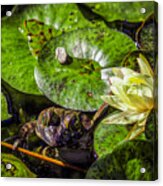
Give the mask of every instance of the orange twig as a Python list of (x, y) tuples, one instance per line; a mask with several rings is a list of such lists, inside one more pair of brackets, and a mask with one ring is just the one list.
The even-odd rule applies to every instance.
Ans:
[[(83, 169), (72, 165), (61, 161), (56, 159), (55, 159), (45, 156), (42, 155), (34, 152), (32, 152), (23, 148), (18, 147), (16, 150), (23, 153), (28, 155), (31, 156), (35, 157), (42, 160), (47, 161), (51, 163), (55, 164), (59, 166), (70, 168), (81, 172), (85, 172), (87, 171)], [(8, 148), (13, 150), (13, 145), (11, 144), (9, 144), (5, 142), (1, 142), (1, 145)]]

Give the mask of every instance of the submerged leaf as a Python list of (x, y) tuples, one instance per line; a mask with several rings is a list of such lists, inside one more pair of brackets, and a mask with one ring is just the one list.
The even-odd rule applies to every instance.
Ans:
[(147, 19), (143, 21), (141, 25), (137, 31), (136, 36), (136, 41), (140, 49), (152, 53), (152, 54), (154, 58), (155, 53), (159, 52), (158, 51), (158, 20), (157, 19), (158, 13), (156, 9), (155, 10), (154, 14), (151, 14)]

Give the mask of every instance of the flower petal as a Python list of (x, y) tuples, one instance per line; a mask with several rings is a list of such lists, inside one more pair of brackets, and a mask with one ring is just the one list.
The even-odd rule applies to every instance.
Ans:
[(145, 74), (153, 77), (153, 71), (150, 66), (148, 62), (145, 57), (141, 54), (140, 53), (139, 58), (137, 58), (138, 63), (140, 70), (141, 74)]
[(139, 74), (139, 73), (131, 69), (123, 67), (121, 67), (122, 74), (125, 76), (123, 77), (128, 76), (135, 76)]
[(128, 109), (127, 105), (125, 105), (117, 96), (109, 95), (104, 96), (106, 95), (102, 96), (101, 95), (102, 100), (111, 106), (117, 109), (124, 111)]
[(125, 107), (129, 108), (127, 109), (130, 110), (134, 111), (138, 109), (134, 108), (136, 107), (132, 105), (130, 100), (127, 94), (127, 90), (125, 86), (122, 86), (120, 83), (118, 87), (118, 85), (116, 86), (112, 86), (110, 87), (113, 94), (118, 97), (121, 102), (123, 102), (124, 106), (125, 104)]
[(148, 116), (148, 112), (140, 113), (140, 114), (128, 112), (129, 111), (123, 112), (115, 111), (117, 112), (114, 112), (107, 117), (102, 121), (105, 124), (119, 124), (123, 125), (132, 124), (136, 122), (136, 121), (140, 121), (147, 117)]
[(143, 97), (141, 96), (130, 94), (128, 94), (128, 97), (131, 101), (131, 105), (135, 107), (136, 109), (137, 107), (137, 112), (145, 112), (147, 110), (151, 110), (153, 107), (153, 98), (151, 98), (144, 96)]
[(106, 69), (102, 69), (101, 72), (101, 79), (106, 80), (107, 80), (114, 75), (112, 71), (112, 68), (108, 68)]
[(142, 133), (143, 132), (145, 131), (145, 126), (147, 118), (145, 118), (145, 119), (136, 123), (128, 134), (126, 138), (124, 139), (127, 140), (132, 140)]
[(115, 67), (117, 68), (112, 68), (112, 71), (115, 76), (121, 78), (122, 80), (124, 76), (121, 69), (123, 68), (120, 67)]
[(132, 85), (144, 85), (150, 88), (151, 89), (153, 89), (153, 78), (151, 78), (151, 76), (139, 74), (135, 76), (125, 76), (124, 80), (125, 84)]
[(153, 92), (149, 87), (142, 85), (134, 85), (132, 86), (127, 86), (128, 90), (127, 89), (127, 94), (136, 95), (143, 97), (145, 96), (151, 98), (153, 97)]

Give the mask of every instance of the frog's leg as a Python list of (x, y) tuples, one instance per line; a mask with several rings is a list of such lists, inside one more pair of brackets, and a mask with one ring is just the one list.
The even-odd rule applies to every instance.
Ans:
[(39, 146), (36, 150), (36, 152), (45, 156), (51, 157), (53, 158), (57, 158), (61, 155), (59, 155), (59, 151), (58, 148), (54, 147), (46, 146)]
[(28, 139), (31, 133), (32, 134), (35, 130), (35, 128), (37, 124), (37, 120), (33, 120), (35, 121), (28, 122), (23, 125), (20, 129), (18, 133), (18, 139), (15, 141), (13, 146), (14, 146), (13, 150), (14, 150), (20, 145), (25, 142), (27, 142)]

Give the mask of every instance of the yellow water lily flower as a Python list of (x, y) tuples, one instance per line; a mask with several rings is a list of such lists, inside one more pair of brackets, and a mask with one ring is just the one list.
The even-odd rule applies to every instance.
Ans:
[(104, 95), (100, 97), (111, 106), (117, 109), (116, 111), (106, 117), (103, 121), (103, 123), (108, 124), (119, 124), (124, 125), (131, 124), (135, 125), (133, 127), (127, 136), (126, 139), (130, 140), (133, 139), (144, 131), (147, 119), (150, 113), (154, 106), (153, 90), (154, 78), (153, 72), (146, 58), (142, 54), (141, 53), (137, 59), (137, 61), (141, 72), (137, 72), (128, 68), (122, 67), (118, 67), (109, 69), (108, 74), (109, 72), (109, 79), (111, 91), (109, 95)]

